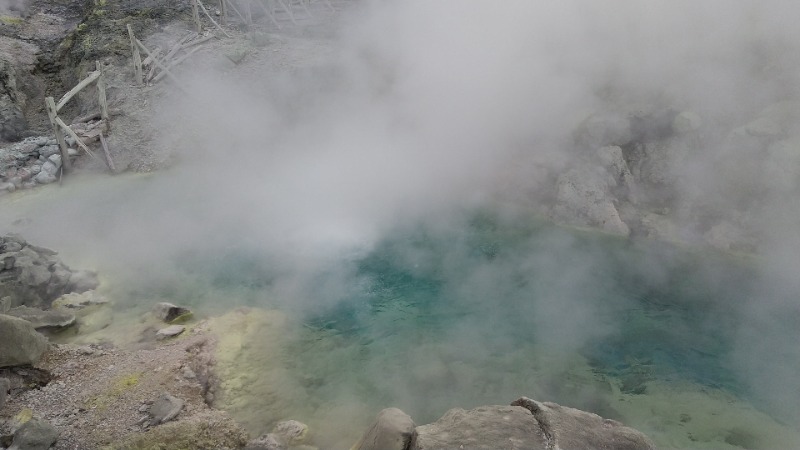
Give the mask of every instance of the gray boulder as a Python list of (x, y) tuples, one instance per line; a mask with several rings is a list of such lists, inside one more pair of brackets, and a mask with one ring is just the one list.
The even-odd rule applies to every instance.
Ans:
[(46, 338), (35, 330), (32, 324), (25, 320), (2, 314), (0, 314), (0, 367), (4, 367), (29, 364), (33, 364), (39, 360), (48, 347), (48, 342)]
[(350, 450), (411, 450), (417, 448), (417, 432), (413, 419), (398, 408), (388, 408), (379, 412), (375, 420), (356, 444)]
[(149, 407), (148, 412), (152, 418), (149, 423), (152, 426), (167, 422), (175, 418), (183, 408), (184, 405), (184, 401), (167, 393), (164, 393)]
[(450, 409), (438, 420), (432, 424), (417, 427), (417, 450), (429, 450), (451, 448), (456, 449), (461, 448), (475, 450), (494, 450), (502, 448), (512, 448), (516, 450), (553, 450), (548, 437), (528, 409), (516, 406), (485, 406), (469, 410), (459, 409)]
[(629, 236), (630, 228), (622, 221), (614, 203), (615, 199), (610, 190), (611, 186), (609, 176), (602, 168), (588, 168), (580, 167), (571, 169), (562, 174), (558, 177), (557, 186), (556, 203), (553, 209), (553, 217), (556, 221), (570, 225), (594, 227), (599, 228), (609, 233)]
[(152, 311), (154, 315), (164, 322), (169, 323), (179, 318), (187, 316), (192, 314), (189, 309), (165, 302), (160, 302), (153, 306)]
[(37, 418), (33, 418), (18, 428), (14, 434), (12, 444), (8, 450), (47, 450), (55, 443), (59, 435), (58, 430), (44, 420)]
[(76, 316), (72, 313), (66, 310), (55, 309), (53, 310), (45, 310), (23, 306), (9, 309), (5, 314), (25, 320), (31, 323), (35, 329), (39, 330), (48, 328), (53, 329), (65, 328), (74, 325), (76, 321)]
[(185, 331), (185, 327), (182, 325), (172, 325), (159, 330), (158, 330), (156, 334), (156, 338), (160, 340), (169, 338), (174, 337), (179, 335)]
[(548, 402), (542, 403), (523, 397), (511, 403), (513, 405), (523, 407), (533, 415), (550, 444), (550, 448), (559, 448), (563, 450), (602, 450), (606, 449), (625, 450), (656, 450), (655, 444), (642, 433), (613, 420), (603, 418), (598, 415)]

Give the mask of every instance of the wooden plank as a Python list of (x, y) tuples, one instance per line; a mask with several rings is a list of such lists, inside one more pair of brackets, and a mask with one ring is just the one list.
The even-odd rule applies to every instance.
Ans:
[(116, 173), (115, 165), (111, 157), (107, 143), (102, 133), (98, 136), (100, 136), (100, 140), (101, 144), (107, 164), (112, 173)]
[(272, 10), (266, 6), (263, 2), (265, 0), (255, 0), (256, 4), (258, 4), (265, 12), (270, 19), (270, 20), (279, 30), (282, 28), (275, 18)]
[(223, 22), (227, 22), (227, 8), (228, 0), (219, 0), (220, 10)]
[[(186, 90), (183, 86), (179, 79), (172, 74), (167, 67), (162, 64), (161, 62), (154, 58), (154, 64), (158, 65), (160, 69), (176, 83), (178, 88), (186, 92)], [(150, 52), (137, 38), (136, 43), (148, 56)]]
[(208, 12), (203, 5), (199, 0), (195, 0), (197, 5), (198, 5), (203, 12), (216, 27), (217, 28), (224, 34), (229, 38), (233, 37), (227, 33), (213, 18)]
[(199, 0), (190, 0), (192, 5), (192, 10), (193, 22), (194, 20), (196, 30), (198, 33), (202, 31), (202, 23), (201, 25), (198, 9)]
[[(200, 50), (203, 47), (196, 47), (190, 51), (186, 54), (178, 58), (170, 63), (167, 67), (169, 69), (177, 65), (187, 59), (196, 52)], [(167, 73), (162, 71), (153, 78), (152, 82), (155, 83), (162, 79)]]
[[(55, 122), (62, 128), (75, 140), (77, 145), (81, 148), (94, 159), (99, 160), (99, 159), (83, 142), (81, 138), (65, 123), (57, 115), (55, 118)], [(63, 159), (63, 153), (62, 156)]]
[(208, 41), (215, 38), (217, 36), (212, 35), (208, 35), (199, 39), (197, 39), (187, 42), (182, 45), (181, 44), (180, 50), (185, 50), (191, 47)]
[[(145, 66), (152, 64), (152, 58), (148, 56), (149, 57), (145, 58), (142, 62), (142, 65)], [(158, 57), (163, 50), (159, 47), (157, 47), (153, 52), (153, 56)]]
[(142, 85), (143, 81), (142, 65), (141, 56), (138, 48), (136, 44), (136, 39), (133, 32), (131, 25), (127, 23), (127, 28), (129, 36), (132, 49), (135, 78), (137, 84)]
[(105, 130), (107, 133), (110, 129), (110, 119), (108, 109), (106, 93), (106, 84), (102, 65), (100, 61), (96, 61), (96, 68), (99, 75), (97, 80), (98, 100), (101, 112), (101, 117), (105, 125)]
[(45, 100), (47, 112), (52, 126), (53, 126), (56, 139), (60, 149), (60, 153), (62, 157), (62, 167), (64, 167), (65, 172), (69, 173), (72, 169), (71, 162), (69, 158), (68, 149), (62, 132), (59, 127), (58, 121), (60, 120), (57, 115), (57, 110), (53, 97), (46, 97)]
[(60, 111), (67, 102), (75, 95), (81, 90), (96, 80), (100, 77), (100, 72), (90, 72), (88, 76), (69, 91), (60, 99), (56, 105), (56, 111)]

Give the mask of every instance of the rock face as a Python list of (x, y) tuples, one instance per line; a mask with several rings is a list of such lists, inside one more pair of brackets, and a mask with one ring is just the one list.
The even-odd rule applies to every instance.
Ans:
[(32, 245), (19, 236), (8, 235), (0, 237), (0, 312), (19, 306), (25, 306), (45, 309), (49, 307), (54, 300), (64, 294), (71, 292), (81, 292), (98, 287), (97, 276), (91, 271), (73, 271), (61, 262), (54, 251)]
[(163, 321), (169, 323), (177, 319), (191, 314), (191, 311), (187, 308), (182, 307), (166, 302), (161, 302), (154, 305), (152, 309), (154, 315)]
[(2, 314), (0, 314), (0, 367), (4, 367), (29, 364), (37, 362), (48, 347), (48, 343), (47, 339), (36, 331), (31, 323), (25, 320)]
[(17, 83), (16, 70), (8, 60), (0, 59), (0, 139), (5, 140), (14, 140), (18, 139), (27, 126), (22, 110), (21, 105), (24, 101), (24, 95), (18, 90)]
[(508, 406), (484, 406), (469, 410), (459, 409), (450, 410), (434, 423), (414, 428), (411, 418), (398, 409), (392, 408), (381, 411), (375, 421), (351, 450), (426, 450), (454, 448), (493, 450), (503, 448), (519, 450), (654, 450), (655, 446), (645, 435), (620, 423), (586, 412), (552, 403), (542, 403), (523, 397)]
[(6, 400), (7, 395), (10, 388), (10, 381), (6, 378), (0, 378), (0, 411), (4, 407)]
[(411, 450), (416, 448), (417, 433), (414, 422), (409, 416), (399, 409), (395, 408), (387, 408), (380, 412), (373, 423), (351, 450)]
[(10, 309), (6, 314), (15, 317), (20, 318), (29, 322), (38, 330), (47, 328), (54, 329), (64, 328), (75, 324), (76, 318), (74, 314), (68, 311), (60, 309), (50, 310), (43, 310), (36, 308), (21, 306)]

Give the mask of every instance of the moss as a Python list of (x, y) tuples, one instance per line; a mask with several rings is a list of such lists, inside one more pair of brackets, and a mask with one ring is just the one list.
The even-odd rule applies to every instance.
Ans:
[(33, 415), (33, 411), (29, 408), (25, 408), (15, 415), (13, 419), (13, 422), (20, 425), (26, 423), (32, 419)]
[(3, 15), (1, 16), (0, 17), (0, 22), (1, 22), (8, 25), (19, 25), (23, 23), (23, 21), (21, 18), (17, 17)]
[(86, 406), (89, 408), (94, 408), (102, 411), (107, 409), (113, 402), (127, 391), (138, 385), (142, 374), (141, 372), (131, 374), (123, 375), (112, 382), (111, 386), (107, 392), (91, 398), (86, 401)]

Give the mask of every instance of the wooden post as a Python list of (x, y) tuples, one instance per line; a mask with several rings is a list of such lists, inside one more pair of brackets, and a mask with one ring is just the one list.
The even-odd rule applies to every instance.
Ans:
[(113, 161), (111, 157), (109, 149), (106, 141), (102, 133), (99, 135), (101, 144), (107, 164), (112, 173), (116, 173), (116, 169)]
[(253, 24), (252, 15), (252, 4), (250, 0), (247, 0), (245, 5), (246, 9), (246, 21), (247, 25), (251, 25)]
[(56, 139), (60, 148), (60, 152), (62, 159), (62, 166), (64, 167), (66, 174), (70, 172), (72, 168), (68, 152), (68, 148), (61, 130), (57, 121), (58, 119), (56, 106), (53, 97), (46, 97), (45, 99), (47, 112), (51, 123), (53, 127)]
[(291, 9), (283, 0), (277, 0), (277, 1), (288, 15), (290, 19), (294, 25), (297, 25), (295, 18)]
[(196, 31), (199, 33), (202, 29), (202, 26), (200, 20), (198, 8), (198, 4), (199, 0), (190, 0), (192, 5), (192, 10), (193, 20), (195, 24)]
[(136, 44), (136, 39), (133, 32), (131, 25), (127, 23), (127, 28), (129, 35), (133, 56), (133, 61), (135, 73), (136, 80), (137, 84), (142, 85), (143, 81), (142, 62), (140, 53), (138, 48)]
[(223, 23), (227, 23), (227, 1), (229, 0), (219, 0), (220, 10)]
[(110, 131), (110, 120), (107, 103), (106, 92), (106, 87), (102, 65), (100, 61), (96, 61), (96, 68), (100, 75), (97, 80), (98, 100), (101, 113), (101, 118), (104, 122), (104, 128), (106, 132)]

